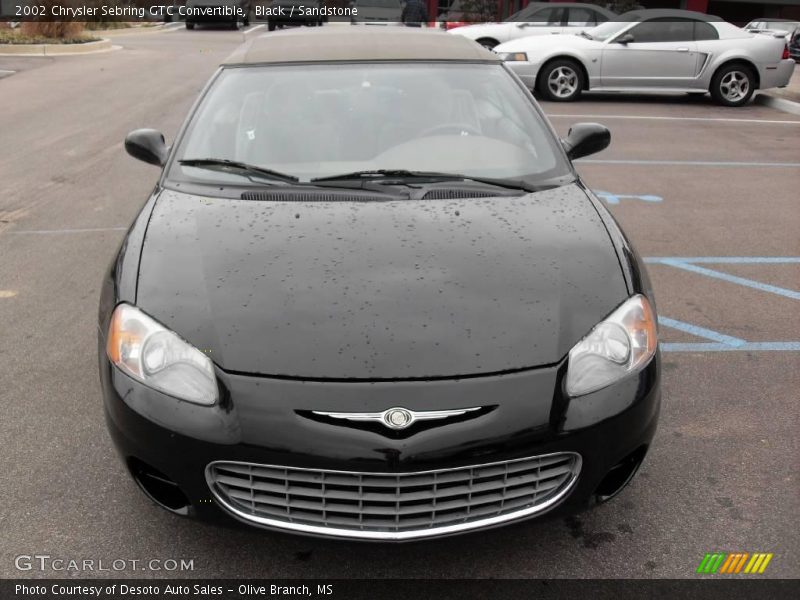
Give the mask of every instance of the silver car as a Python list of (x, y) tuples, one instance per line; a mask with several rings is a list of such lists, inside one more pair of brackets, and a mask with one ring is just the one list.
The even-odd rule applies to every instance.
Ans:
[(702, 93), (709, 92), (716, 101), (726, 106), (741, 106), (749, 101), (755, 90), (787, 86), (795, 66), (782, 35), (749, 33), (716, 17), (688, 11), (672, 10), (641, 10), (628, 12), (614, 20), (578, 34), (523, 38), (499, 45), (495, 49), (529, 88), (537, 90), (546, 100), (569, 101), (577, 99), (583, 91), (656, 91)]
[(569, 33), (581, 29), (589, 28), (614, 18), (616, 14), (599, 6), (583, 3), (551, 3), (533, 2), (500, 23), (481, 23), (463, 26), (450, 30), (450, 33), (470, 38), (491, 49), (501, 43), (529, 36)]
[(800, 22), (786, 19), (759, 19), (750, 22), (743, 28), (747, 31), (754, 32), (776, 32), (780, 31), (785, 32), (786, 42), (790, 41), (795, 34), (800, 31)]

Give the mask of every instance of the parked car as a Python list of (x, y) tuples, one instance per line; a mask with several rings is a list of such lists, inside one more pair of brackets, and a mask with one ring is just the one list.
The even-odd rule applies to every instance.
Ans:
[(442, 29), (447, 30), (463, 26), (470, 24), (465, 20), (467, 17), (462, 9), (460, 0), (453, 0), (449, 6), (449, 8), (437, 16), (438, 26)]
[(401, 22), (401, 16), (403, 8), (400, 0), (354, 0), (350, 6), (357, 12), (351, 18), (351, 24), (384, 25), (396, 24)]
[(591, 28), (614, 17), (615, 13), (596, 5), (576, 3), (561, 3), (553, 4), (536, 2), (530, 4), (501, 23), (483, 23), (464, 26), (449, 30), (452, 34), (467, 37), (489, 48), (508, 41), (525, 37), (540, 36), (573, 32), (582, 28)]
[(164, 168), (157, 185), (132, 224), (102, 286), (99, 314), (99, 365), (109, 432), (131, 474), (151, 500), (173, 512), (207, 518), (228, 516), (254, 526), (341, 538), (404, 540), (454, 534), (554, 512), (568, 513), (616, 495), (634, 476), (654, 436), (660, 404), (660, 371), (654, 299), (644, 265), (612, 216), (581, 181), (571, 161), (606, 148), (610, 131), (598, 124), (578, 124), (560, 141), (535, 100), (497, 55), (462, 37), (396, 28), (332, 27), (316, 31), (279, 32), (252, 40), (222, 65), (169, 148), (157, 130), (130, 132), (124, 146), (135, 157)]
[(190, 30), (194, 29), (197, 23), (228, 23), (234, 29), (238, 29), (240, 23), (245, 26), (249, 26), (253, 9), (250, 0), (186, 0), (186, 12), (185, 27)]
[(761, 19), (752, 21), (745, 26), (745, 30), (753, 32), (767, 32), (765, 31), (777, 32), (782, 31), (786, 33), (786, 41), (788, 42), (793, 39), (795, 33), (800, 31), (800, 22), (786, 19)]
[(789, 49), (790, 57), (796, 61), (796, 62), (800, 62), (800, 31), (794, 35), (789, 45)]
[(580, 34), (518, 39), (495, 48), (527, 85), (550, 101), (573, 101), (584, 91), (659, 91), (700, 93), (709, 92), (716, 101), (727, 106), (742, 106), (750, 100), (755, 90), (787, 86), (794, 68), (784, 38), (747, 32), (716, 17), (689, 11), (655, 9), (628, 12), (613, 20)]
[(273, 31), (277, 28), (292, 26), (322, 26), (328, 19), (324, 11), (319, 10), (325, 6), (317, 0), (272, 0), (269, 4), (270, 10), (267, 21), (267, 27), (269, 31)]
[(461, 0), (452, 0), (446, 10), (440, 13), (436, 19), (440, 28), (447, 30), (476, 23), (485, 23), (490, 22), (496, 17), (497, 5), (490, 0), (483, 0), (483, 2), (467, 2), (463, 7)]

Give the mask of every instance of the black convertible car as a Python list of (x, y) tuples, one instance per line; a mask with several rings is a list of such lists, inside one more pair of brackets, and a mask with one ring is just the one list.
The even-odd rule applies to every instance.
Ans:
[(160, 179), (127, 234), (104, 282), (99, 309), (100, 374), (109, 431), (134, 480), (153, 501), (176, 513), (207, 518), (229, 516), (255, 526), (343, 538), (404, 540), (464, 532), (543, 514), (574, 511), (616, 495), (635, 474), (655, 433), (660, 401), (656, 317), (650, 285), (642, 263), (611, 215), (578, 178), (570, 160), (606, 148), (610, 132), (598, 124), (578, 124), (560, 141), (528, 91), (496, 55), (465, 38), (418, 31), (334, 28), (269, 34), (238, 50), (213, 76), (170, 148), (155, 130), (135, 130), (125, 140), (129, 154), (164, 168)]

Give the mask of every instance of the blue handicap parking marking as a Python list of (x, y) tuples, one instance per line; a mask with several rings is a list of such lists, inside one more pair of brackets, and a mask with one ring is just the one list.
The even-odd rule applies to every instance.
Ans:
[[(677, 257), (653, 257), (645, 259), (646, 263), (667, 265), (684, 270), (717, 279), (786, 297), (796, 300), (800, 300), (800, 291), (792, 290), (760, 282), (750, 279), (736, 276), (720, 271), (700, 266), (696, 263), (709, 263), (718, 262), (724, 264), (779, 264), (800, 263), (800, 257), (730, 257), (735, 260), (723, 260), (720, 256), (718, 261), (714, 261), (714, 257), (683, 258)], [(764, 258), (773, 259), (768, 261), (757, 260)], [(749, 258), (756, 259), (751, 261), (746, 260)]]
[[(644, 259), (646, 263), (665, 265), (708, 277), (747, 287), (794, 300), (800, 300), (800, 292), (725, 273), (717, 270), (698, 266), (698, 264), (800, 264), (800, 257), (650, 257)], [(662, 315), (659, 319), (660, 326), (684, 332), (710, 341), (699, 342), (660, 343), (661, 350), (667, 352), (715, 352), (738, 351), (800, 351), (800, 341), (784, 341), (752, 342)]]
[(717, 343), (723, 344), (733, 347), (738, 347), (746, 343), (746, 340), (725, 335), (709, 329), (697, 326), (681, 321), (665, 317), (659, 317), (659, 324), (663, 326), (668, 327), (691, 334), (692, 335), (712, 340)]
[(663, 201), (662, 197), (650, 194), (639, 195), (633, 194), (616, 194), (600, 190), (593, 190), (597, 196), (608, 204), (620, 204), (620, 200), (636, 200), (651, 203), (659, 203)]
[(800, 341), (766, 342), (751, 342), (730, 336), (708, 329), (666, 317), (660, 316), (658, 320), (661, 326), (671, 328), (710, 340), (712, 342), (686, 342), (676, 343), (664, 342), (659, 345), (663, 352), (708, 352), (731, 351), (800, 351)]

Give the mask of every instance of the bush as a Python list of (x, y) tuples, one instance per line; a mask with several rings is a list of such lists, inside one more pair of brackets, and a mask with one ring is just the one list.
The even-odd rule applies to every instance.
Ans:
[[(75, 21), (54, 21), (35, 20), (23, 22), (19, 28), (22, 34), (26, 36), (37, 36), (55, 39), (73, 39), (81, 35), (84, 29), (84, 23)], [(47, 14), (51, 14), (51, 7), (59, 5), (69, 5), (61, 0), (37, 0), (36, 5), (46, 7)]]
[(22, 23), (20, 30), (23, 35), (30, 36), (36, 36), (54, 39), (70, 39), (78, 37), (84, 31), (84, 23), (80, 22), (55, 22), (32, 21)]

